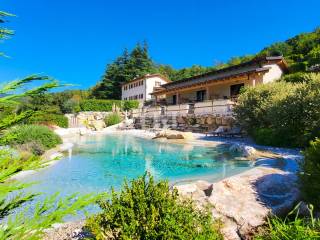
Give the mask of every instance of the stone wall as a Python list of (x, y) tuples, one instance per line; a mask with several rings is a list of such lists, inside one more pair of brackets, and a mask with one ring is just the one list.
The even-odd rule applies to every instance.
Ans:
[(106, 116), (112, 113), (113, 112), (80, 112), (76, 114), (66, 114), (65, 116), (68, 118), (69, 122), (69, 127), (72, 128), (78, 128), (85, 127), (92, 130), (97, 131), (101, 130), (106, 127), (105, 122), (104, 120)]
[(235, 119), (231, 116), (223, 116), (211, 114), (203, 115), (199, 116), (192, 114), (187, 115), (169, 116), (162, 116), (158, 117), (150, 116), (138, 117), (134, 118), (135, 127), (143, 129), (148, 128), (168, 128), (180, 130), (186, 130), (196, 132), (202, 132), (214, 130), (220, 126), (224, 126), (227, 129), (232, 127), (235, 123)]

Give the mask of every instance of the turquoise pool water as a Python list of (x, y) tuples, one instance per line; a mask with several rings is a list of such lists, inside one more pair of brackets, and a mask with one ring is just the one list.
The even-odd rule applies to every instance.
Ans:
[(182, 145), (148, 140), (131, 136), (121, 135), (93, 135), (79, 138), (70, 155), (59, 161), (54, 165), (24, 178), (24, 181), (37, 181), (39, 183), (30, 188), (38, 192), (42, 192), (48, 194), (59, 192), (63, 195), (75, 193), (95, 193), (105, 191), (109, 191), (111, 187), (118, 189), (122, 184), (125, 179), (132, 179), (142, 175), (146, 171), (150, 172), (156, 179), (166, 179), (173, 183), (181, 183), (198, 179), (213, 181), (217, 181), (224, 178), (244, 171), (254, 166), (248, 161), (236, 161), (237, 155), (228, 153), (228, 147), (224, 145), (216, 147), (206, 147), (187, 144)]

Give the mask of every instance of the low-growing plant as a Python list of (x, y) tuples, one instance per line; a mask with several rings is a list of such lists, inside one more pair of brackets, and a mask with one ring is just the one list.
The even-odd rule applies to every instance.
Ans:
[(309, 240), (320, 239), (320, 220), (313, 217), (313, 209), (312, 205), (309, 207), (310, 217), (299, 217), (298, 204), (294, 210), (290, 212), (286, 218), (282, 219), (278, 217), (272, 217), (268, 219), (268, 225), (263, 229), (260, 232), (255, 238), (255, 240)]
[(67, 128), (68, 126), (68, 118), (61, 114), (54, 114), (41, 111), (38, 111), (34, 113), (28, 118), (27, 118), (25, 122), (28, 124), (34, 124), (51, 125), (55, 125), (60, 127)]
[(318, 138), (310, 142), (310, 146), (304, 150), (303, 155), (304, 155), (304, 159), (301, 164), (301, 169), (302, 173), (299, 176), (301, 183), (301, 190), (303, 197), (305, 201), (313, 204), (317, 210), (320, 210), (320, 194), (319, 196), (320, 188), (320, 139)]
[(108, 114), (105, 118), (106, 127), (107, 126), (111, 126), (117, 124), (121, 122), (121, 116), (117, 113), (110, 113), (112, 114)]
[(165, 181), (155, 182), (152, 176), (145, 174), (144, 176), (130, 182), (129, 185), (126, 181), (123, 188), (118, 194), (112, 189), (111, 199), (103, 199), (98, 202), (103, 212), (91, 217), (87, 221), (87, 225), (98, 240), (107, 239), (131, 239), (135, 240), (142, 239), (179, 239), (183, 240), (196, 239), (210, 239), (214, 240), (223, 239), (218, 229), (220, 224), (213, 222), (211, 215), (208, 209), (198, 210), (190, 199), (179, 199), (176, 189), (170, 192), (168, 182)]
[(1, 137), (0, 144), (13, 146), (16, 145), (22, 145), (33, 142), (39, 145), (43, 146), (44, 149), (49, 149), (54, 147), (62, 142), (61, 138), (46, 126), (32, 125), (18, 125), (4, 132), (3, 136)]

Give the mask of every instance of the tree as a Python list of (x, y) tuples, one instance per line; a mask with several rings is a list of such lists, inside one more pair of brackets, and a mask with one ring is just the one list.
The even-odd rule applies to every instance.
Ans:
[(93, 87), (91, 95), (98, 99), (121, 99), (121, 84), (129, 81), (137, 77), (147, 75), (145, 74), (153, 73), (157, 72), (155, 65), (149, 56), (148, 49), (146, 43), (142, 46), (138, 43), (133, 50), (129, 53), (127, 49), (125, 49), (122, 55), (117, 58), (114, 62), (107, 65), (105, 73), (101, 81), (94, 87)]

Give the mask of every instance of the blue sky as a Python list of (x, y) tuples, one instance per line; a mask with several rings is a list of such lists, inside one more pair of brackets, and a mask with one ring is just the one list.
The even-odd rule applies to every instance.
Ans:
[(78, 84), (84, 89), (94, 85), (99, 80), (105, 69), (105, 65), (121, 54), (125, 47), (130, 49), (139, 41), (148, 40), (150, 53), (155, 62), (169, 64), (177, 68), (187, 67), (196, 64), (208, 66), (212, 65), (217, 61), (225, 61), (234, 56), (256, 53), (264, 47), (274, 42), (284, 40), (299, 33), (311, 31), (320, 25), (320, 0), (303, 1), (293, 0), (244, 1), (228, 0), (161, 0), (127, 1), (89, 0), (1, 0), (0, 9), (13, 13), (18, 16), (11, 19), (7, 26), (17, 31), (13, 38), (1, 44), (0, 48), (9, 55), (9, 59), (0, 58), (0, 82), (7, 81), (35, 73), (40, 73), (52, 76), (63, 82)]

